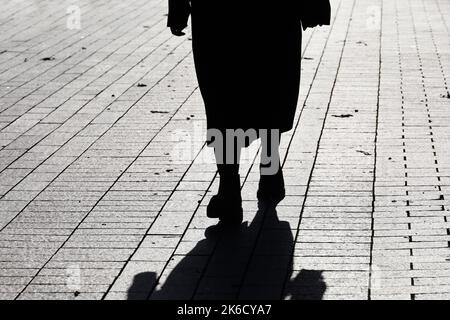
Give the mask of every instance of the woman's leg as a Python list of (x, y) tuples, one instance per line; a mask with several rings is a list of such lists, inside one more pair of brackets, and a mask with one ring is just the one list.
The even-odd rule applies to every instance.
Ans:
[(239, 174), (239, 167), (241, 150), (237, 148), (236, 144), (231, 141), (227, 141), (224, 134), (223, 142), (224, 141), (222, 146), (218, 146), (214, 148), (215, 157), (219, 175), (221, 179), (226, 178), (231, 176), (235, 176)]
[(258, 200), (266, 200), (273, 201), (277, 203), (285, 198), (285, 191), (284, 180), (281, 165), (279, 151), (279, 144), (281, 137), (281, 133), (278, 131), (270, 130), (266, 137), (262, 136), (261, 143), (261, 152), (260, 173), (261, 173), (258, 192), (257, 193)]
[(236, 147), (236, 143), (233, 141), (228, 141), (224, 138), (223, 146), (216, 146), (214, 151), (220, 180), (218, 194), (212, 197), (207, 209), (207, 215), (211, 218), (218, 218), (224, 222), (229, 222), (235, 224), (240, 224), (242, 221), (242, 200), (240, 190), (240, 185), (239, 166), (241, 149)]
[(281, 138), (281, 132), (277, 129), (268, 129), (266, 134), (261, 134), (261, 152), (260, 171), (261, 175), (276, 175), (280, 167), (280, 163), (279, 146)]

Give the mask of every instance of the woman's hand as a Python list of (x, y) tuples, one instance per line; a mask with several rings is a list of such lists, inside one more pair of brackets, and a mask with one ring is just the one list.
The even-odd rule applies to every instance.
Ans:
[(170, 27), (172, 34), (176, 36), (182, 36), (186, 34), (182, 31), (187, 27), (187, 23), (191, 12), (190, 0), (169, 0), (169, 6), (168, 21), (167, 26)]
[(172, 34), (176, 36), (183, 36), (186, 34), (182, 31), (183, 30), (176, 27), (170, 27), (171, 31)]

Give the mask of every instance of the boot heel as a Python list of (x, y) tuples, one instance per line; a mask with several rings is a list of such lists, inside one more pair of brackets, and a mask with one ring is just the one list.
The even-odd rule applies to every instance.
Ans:
[(207, 217), (212, 218), (218, 218), (221, 221), (228, 224), (242, 223), (243, 217), (242, 200), (240, 190), (240, 176), (238, 175), (234, 177), (228, 177), (222, 180), (220, 185), (218, 194), (212, 197), (207, 207)]

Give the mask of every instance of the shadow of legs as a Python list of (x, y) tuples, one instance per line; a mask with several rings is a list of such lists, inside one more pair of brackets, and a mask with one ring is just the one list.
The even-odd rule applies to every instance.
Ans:
[[(320, 270), (301, 270), (296, 277), (285, 284), (287, 275), (292, 273), (292, 254), (294, 246), (294, 241), (290, 224), (286, 221), (280, 221), (273, 203), (260, 203), (259, 210), (250, 225), (244, 223), (238, 228), (229, 228), (219, 225), (210, 227), (205, 230), (205, 239), (198, 242), (192, 250), (185, 255), (181, 259), (166, 277), (162, 286), (152, 293), (150, 298), (163, 300), (184, 299), (282, 299), (288, 297), (292, 299), (322, 299), (326, 286)], [(145, 272), (135, 276), (133, 285), (129, 288), (128, 299), (146, 299), (144, 292), (152, 291), (155, 286), (156, 274), (152, 272)]]

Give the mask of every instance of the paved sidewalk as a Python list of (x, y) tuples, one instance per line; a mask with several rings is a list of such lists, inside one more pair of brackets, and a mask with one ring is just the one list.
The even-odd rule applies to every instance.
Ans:
[(207, 202), (218, 186), (210, 149), (204, 146), (205, 118), (194, 72), (189, 34), (185, 37), (172, 37), (166, 26), (166, 0), (39, 0), (0, 0), (0, 259), (0, 299), (147, 299), (183, 298), (366, 299), (450, 299), (450, 28), (450, 1), (439, 0), (332, 0), (332, 25), (304, 32), (302, 85), (295, 128), (283, 137), (282, 147), (288, 197), (275, 209), (258, 207), (256, 200), (259, 146), (255, 143), (246, 153), (241, 172), (246, 223), (236, 233), (217, 233), (211, 227), (215, 223), (204, 216)]

